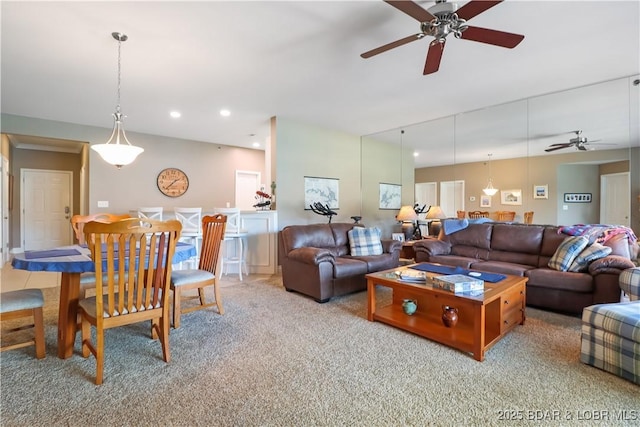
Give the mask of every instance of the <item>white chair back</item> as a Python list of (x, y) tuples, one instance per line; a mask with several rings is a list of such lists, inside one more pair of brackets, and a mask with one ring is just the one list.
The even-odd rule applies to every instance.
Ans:
[(227, 216), (226, 229), (225, 234), (234, 234), (243, 233), (247, 231), (242, 229), (241, 216), (239, 208), (214, 208), (215, 213), (219, 213)]
[(202, 234), (202, 208), (182, 208), (176, 207), (174, 209), (175, 217), (182, 225), (182, 230), (181, 235), (189, 235), (189, 236)]
[(142, 207), (137, 209), (137, 214), (138, 218), (143, 219), (151, 219), (156, 220), (163, 221), (163, 207)]

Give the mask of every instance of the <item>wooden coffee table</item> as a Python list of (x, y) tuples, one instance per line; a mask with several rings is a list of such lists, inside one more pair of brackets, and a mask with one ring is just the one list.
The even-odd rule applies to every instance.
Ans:
[[(430, 278), (441, 274), (427, 272), (427, 283), (412, 283), (399, 280), (395, 272), (410, 267), (406, 266), (366, 275), (368, 298), (368, 320), (382, 322), (471, 354), (477, 361), (483, 361), (485, 352), (516, 326), (524, 324), (525, 318), (526, 284), (528, 278), (508, 275), (501, 281), (496, 283), (484, 282), (484, 293), (477, 296), (471, 296), (445, 291), (430, 286)], [(446, 327), (442, 320), (443, 306), (457, 307), (459, 320), (454, 327)], [(392, 303), (378, 308), (376, 298), (376, 286), (391, 288), (393, 292)], [(417, 301), (417, 310), (412, 316), (404, 313), (402, 305), (404, 299), (412, 299)]]

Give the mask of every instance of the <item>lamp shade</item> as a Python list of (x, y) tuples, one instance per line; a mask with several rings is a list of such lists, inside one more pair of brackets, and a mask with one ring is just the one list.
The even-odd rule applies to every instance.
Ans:
[(446, 216), (442, 209), (438, 206), (432, 206), (427, 213), (426, 218), (427, 219), (441, 219), (446, 218)]
[(412, 222), (418, 219), (418, 216), (412, 206), (407, 205), (401, 207), (400, 211), (396, 217), (397, 220), (402, 222), (406, 221), (410, 221)]
[(499, 189), (494, 188), (492, 184), (492, 180), (490, 178), (487, 187), (482, 190), (485, 195), (492, 196), (496, 194), (498, 190)]

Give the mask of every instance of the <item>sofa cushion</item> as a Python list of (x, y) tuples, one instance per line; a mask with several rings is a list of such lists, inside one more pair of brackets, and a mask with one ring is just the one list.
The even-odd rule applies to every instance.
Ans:
[(612, 252), (612, 248), (607, 246), (602, 245), (598, 243), (594, 243), (583, 250), (580, 253), (574, 260), (571, 264), (568, 270), (572, 272), (586, 271), (590, 262), (604, 257), (608, 255)]
[(356, 256), (381, 255), (383, 252), (381, 241), (381, 232), (379, 228), (375, 227), (367, 228), (359, 227), (355, 227), (348, 231), (350, 250), (351, 255)]
[(441, 264), (450, 266), (461, 267), (467, 269), (469, 269), (473, 263), (477, 262), (479, 260), (476, 258), (459, 256), (455, 255), (433, 255), (429, 257), (429, 262)]
[(476, 269), (482, 271), (506, 274), (510, 275), (519, 276), (521, 277), (525, 275), (525, 272), (535, 267), (529, 265), (525, 265), (507, 262), (493, 261), (482, 261), (480, 262), (474, 262), (471, 266), (472, 269)]
[(558, 247), (554, 254), (548, 262), (548, 266), (553, 269), (561, 271), (567, 271), (571, 265), (571, 264), (580, 253), (589, 243), (587, 238), (580, 236), (573, 236), (565, 239)]
[(360, 260), (354, 259), (350, 257), (339, 257), (335, 259), (334, 266), (334, 278), (339, 279), (354, 276), (367, 274), (367, 264)]
[(565, 291), (577, 293), (585, 293), (589, 294), (593, 292), (594, 288), (594, 281), (592, 275), (585, 273), (562, 272), (548, 268), (537, 268), (525, 271), (525, 277), (528, 277), (527, 288), (532, 287), (545, 288)]

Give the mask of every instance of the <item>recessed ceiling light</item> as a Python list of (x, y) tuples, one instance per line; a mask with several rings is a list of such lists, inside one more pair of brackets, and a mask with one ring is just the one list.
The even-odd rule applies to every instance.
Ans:
[(417, 152), (415, 152), (413, 153), (414, 157), (418, 157), (419, 155), (419, 153)]
[(173, 118), (177, 118), (181, 117), (181, 113), (177, 111), (172, 111), (171, 110), (170, 115)]
[(220, 115), (224, 117), (229, 117), (231, 113), (230, 111), (226, 109), (222, 109), (221, 111), (220, 109)]
[(252, 146), (256, 148), (260, 147), (260, 143), (258, 142), (254, 142), (253, 141)]

